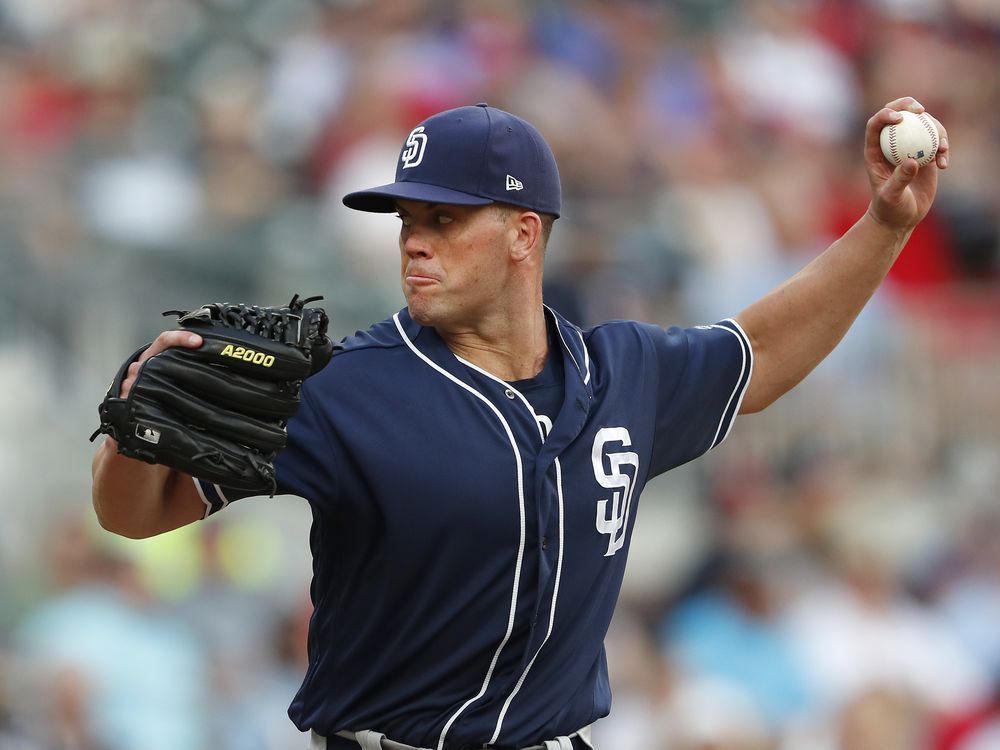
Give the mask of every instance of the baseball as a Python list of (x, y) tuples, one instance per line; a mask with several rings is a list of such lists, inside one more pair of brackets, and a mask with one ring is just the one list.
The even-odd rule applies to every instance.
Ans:
[(911, 157), (917, 160), (919, 166), (924, 166), (934, 160), (939, 144), (939, 136), (934, 122), (926, 113), (916, 114), (909, 111), (900, 111), (903, 118), (900, 122), (885, 126), (880, 132), (880, 143), (882, 151), (888, 161), (898, 166), (904, 158)]

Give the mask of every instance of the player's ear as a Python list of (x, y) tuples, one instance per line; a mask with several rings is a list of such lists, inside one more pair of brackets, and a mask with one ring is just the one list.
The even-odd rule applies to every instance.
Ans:
[(526, 260), (536, 253), (540, 255), (542, 249), (542, 224), (540, 216), (536, 212), (520, 210), (514, 213), (511, 219), (511, 229), (513, 236), (513, 242), (511, 248), (511, 257), (518, 262)]

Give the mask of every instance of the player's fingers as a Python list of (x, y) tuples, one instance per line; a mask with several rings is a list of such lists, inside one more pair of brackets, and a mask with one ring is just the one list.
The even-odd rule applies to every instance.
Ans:
[(179, 347), (196, 348), (202, 345), (203, 341), (199, 335), (183, 330), (169, 330), (161, 333), (141, 355), (137, 361), (140, 365), (148, 359), (171, 347)]
[(203, 341), (201, 336), (187, 331), (177, 330), (162, 332), (141, 354), (138, 359), (129, 366), (126, 377), (123, 381), (119, 396), (121, 398), (126, 398), (137, 377), (142, 364), (151, 357), (171, 347), (181, 347), (196, 348), (202, 345)]
[(904, 110), (908, 110), (916, 114), (922, 113), (925, 109), (921, 103), (913, 97), (909, 96), (905, 96), (888, 102), (884, 105), (884, 108), (899, 111)]
[(123, 380), (120, 392), (119, 397), (126, 398), (130, 390), (138, 375), (141, 365), (139, 361), (137, 361), (130, 364), (127, 370), (127, 377)]
[(902, 199), (903, 193), (919, 172), (917, 160), (907, 156), (894, 170), (882, 189), (882, 199), (890, 204), (899, 203)]
[[(867, 122), (865, 134), (865, 161), (872, 165), (882, 165), (885, 161), (882, 152), (880, 141), (881, 130), (888, 125), (901, 122), (903, 118), (898, 110), (888, 107), (884, 107), (873, 115)], [(891, 165), (886, 164), (886, 168), (891, 170)]]
[(880, 140), (881, 130), (887, 125), (898, 123), (903, 119), (899, 112), (905, 110), (918, 114), (924, 111), (923, 105), (913, 97), (905, 96), (888, 102), (868, 120), (866, 127), (865, 144), (865, 152), (866, 160), (869, 164), (878, 165), (882, 163)]
[(927, 113), (927, 117), (932, 121), (937, 130), (939, 141), (938, 149), (935, 159), (937, 166), (942, 169), (947, 169), (950, 155), (950, 144), (946, 130), (939, 120), (929, 113)]
[(867, 121), (866, 128), (866, 135), (870, 136), (874, 134), (876, 142), (883, 127), (890, 124), (899, 123), (903, 118), (899, 111), (888, 107), (884, 107), (878, 111)]

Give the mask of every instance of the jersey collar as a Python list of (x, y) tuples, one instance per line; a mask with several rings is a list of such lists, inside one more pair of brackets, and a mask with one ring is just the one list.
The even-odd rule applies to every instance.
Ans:
[[(564, 395), (562, 405), (553, 427), (538, 456), (538, 461), (544, 464), (551, 461), (580, 434), (585, 425), (594, 400), (593, 393), (594, 382), (593, 367), (582, 331), (547, 306), (546, 313), (556, 323), (564, 366)], [(394, 316), (399, 332), (408, 339), (407, 345), (438, 368), (471, 388), (476, 389), (470, 369), (464, 365), (432, 327), (426, 327), (414, 322), (405, 308)]]
[[(567, 375), (567, 396), (580, 391), (589, 400), (593, 398), (592, 363), (580, 328), (569, 322), (552, 308), (544, 306), (545, 314), (555, 322)], [(424, 326), (414, 321), (410, 316), (407, 308), (403, 308), (397, 315), (404, 333), (417, 348), (430, 359), (453, 375), (466, 379), (465, 369), (434, 328)]]

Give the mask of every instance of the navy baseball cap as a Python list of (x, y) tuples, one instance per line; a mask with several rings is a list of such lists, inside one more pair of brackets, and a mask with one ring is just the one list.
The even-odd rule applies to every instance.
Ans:
[(347, 207), (363, 211), (388, 213), (396, 210), (395, 199), (459, 205), (485, 205), (497, 202), (506, 203), (558, 216), (561, 208), (561, 190), (558, 170), (552, 151), (536, 128), (522, 119), (505, 111), (481, 103), (448, 110), (431, 116), (411, 131), (402, 147), (393, 183), (350, 193), (342, 199)]

